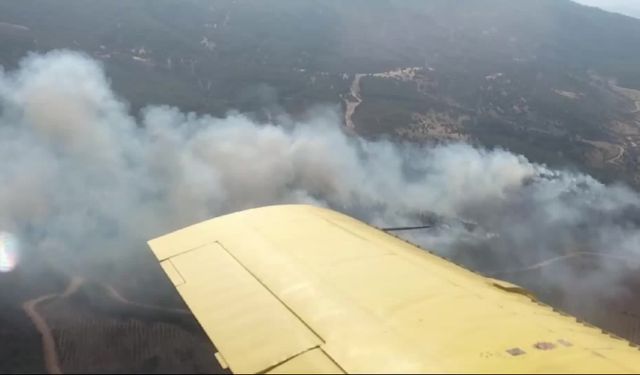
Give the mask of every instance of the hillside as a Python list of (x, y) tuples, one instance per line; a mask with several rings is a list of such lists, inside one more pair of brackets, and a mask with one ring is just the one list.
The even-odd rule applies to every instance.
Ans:
[[(116, 90), (129, 100), (135, 110), (151, 103), (172, 104), (191, 111), (221, 114), (231, 109), (254, 113), (258, 118), (267, 119), (275, 110), (298, 114), (317, 104), (345, 105), (355, 74), (377, 74), (362, 78), (362, 104), (352, 113), (358, 132), (367, 136), (392, 136), (419, 142), (463, 139), (490, 147), (502, 146), (536, 161), (585, 170), (607, 181), (621, 179), (640, 187), (635, 165), (637, 158), (638, 91), (617, 88), (640, 89), (640, 52), (632, 46), (640, 45), (640, 21), (562, 0), (518, 1), (497, 0), (452, 2), (443, 0), (419, 1), (378, 0), (341, 2), (336, 0), (303, 2), (282, 0), (266, 3), (254, 0), (234, 1), (137, 1), (123, 5), (110, 2), (73, 0), (62, 2), (3, 2), (0, 6), (0, 63), (11, 68), (29, 51), (62, 48), (81, 50), (104, 62)], [(401, 80), (380, 73), (416, 66), (413, 78)]]
[[(0, 215), (27, 239), (20, 266), (10, 273), (0, 273), (0, 340), (13, 343), (0, 349), (0, 372), (42, 372), (50, 368), (42, 349), (42, 329), (33, 323), (45, 320), (63, 372), (221, 372), (211, 354), (215, 351), (147, 249), (146, 236), (156, 218), (162, 230), (248, 206), (294, 200), (288, 190), (322, 202), (325, 189), (339, 198), (333, 207), (357, 213), (375, 205), (367, 221), (377, 225), (385, 220), (381, 213), (416, 210), (400, 219), (416, 220), (472, 237), (460, 237), (450, 257), (478, 271), (523, 285), (549, 304), (640, 344), (640, 265), (634, 262), (639, 224), (636, 194), (610, 184), (591, 194), (585, 178), (573, 181), (568, 195), (544, 174), (541, 190), (529, 177), (505, 200), (474, 197), (468, 207), (472, 222), (458, 211), (431, 213), (435, 201), (464, 201), (476, 184), (483, 188), (511, 186), (492, 179), (511, 167), (534, 168), (510, 153), (506, 163), (492, 163), (493, 153), (458, 185), (455, 172), (421, 180), (412, 175), (434, 166), (429, 161), (395, 174), (401, 160), (418, 160), (417, 153), (438, 149), (413, 148), (389, 160), (375, 157), (386, 152), (388, 143), (370, 144), (368, 152), (353, 137), (394, 140), (427, 145), (460, 141), (489, 148), (504, 148), (555, 168), (584, 171), (605, 182), (622, 181), (640, 191), (640, 20), (587, 7), (565, 0), (269, 0), (141, 0), (121, 2), (97, 0), (36, 1), (0, 1), (0, 73), (13, 72), (28, 53), (64, 49), (81, 51), (103, 65), (117, 98), (125, 98), (129, 107), (113, 118), (139, 116), (105, 148), (123, 160), (124, 174), (110, 174), (86, 189), (83, 184), (102, 171), (92, 158), (81, 171), (85, 156), (73, 158), (70, 164), (49, 164), (64, 147), (51, 147), (52, 152), (29, 154), (31, 142), (12, 145), (6, 180), (9, 206)], [(275, 143), (242, 137), (244, 131), (212, 133), (227, 122), (197, 116), (186, 123), (204, 127), (174, 144), (146, 142), (157, 134), (147, 131), (140, 109), (152, 104), (169, 104), (195, 113), (222, 116), (233, 109), (248, 114), (247, 128), (261, 136), (264, 124), (285, 113), (298, 120), (316, 106), (330, 106), (338, 112), (346, 129), (331, 128), (330, 137), (315, 144), (315, 132), (299, 138), (274, 126)], [(597, 271), (622, 278), (623, 294), (593, 289), (584, 276)], [(463, 170), (476, 159), (463, 157), (448, 165), (442, 156), (432, 163), (446, 172)], [(0, 102), (3, 126), (12, 127), (16, 109)], [(47, 242), (46, 229), (76, 241)], [(205, 153), (220, 139), (227, 139), (220, 156)], [(452, 153), (484, 154), (484, 150), (452, 146)], [(74, 139), (79, 138), (63, 116), (58, 124)], [(426, 196), (431, 186), (436, 193), (417, 206), (409, 198)], [(353, 173), (363, 151), (369, 156), (363, 170)], [(44, 176), (51, 170), (52, 177), (19, 180), (13, 176)], [(553, 276), (566, 274), (571, 283), (559, 284)], [(102, 256), (106, 248), (128, 257)], [(72, 257), (58, 259), (48, 246)], [(52, 203), (49, 210), (30, 207)], [(322, 186), (315, 186), (315, 166)], [(575, 176), (558, 172), (558, 180)], [(629, 258), (609, 256), (617, 250)], [(113, 121), (96, 124), (109, 129)], [(147, 144), (147, 152), (132, 152)], [(120, 235), (128, 241), (110, 241)], [(64, 213), (74, 220), (68, 225)]]

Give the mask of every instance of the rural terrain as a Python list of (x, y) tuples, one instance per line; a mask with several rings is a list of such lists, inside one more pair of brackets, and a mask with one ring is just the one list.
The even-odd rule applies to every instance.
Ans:
[[(585, 172), (606, 183), (623, 183), (640, 190), (640, 48), (640, 20), (583, 6), (567, 0), (485, 0), (481, 1), (419, 0), (277, 0), (266, 2), (258, 0), (142, 0), (122, 2), (91, 0), (40, 1), (24, 0), (0, 2), (0, 64), (5, 72), (15, 69), (27, 54), (62, 49), (79, 51), (101, 62), (115, 92), (124, 98), (135, 116), (147, 105), (172, 105), (191, 112), (221, 116), (231, 111), (246, 113), (260, 123), (270, 123), (283, 114), (302, 119), (317, 106), (328, 106), (339, 113), (346, 133), (370, 139), (387, 139), (427, 146), (440, 143), (463, 142), (487, 148), (503, 148), (550, 167)], [(213, 356), (214, 349), (143, 243), (134, 261), (99, 273), (71, 273), (58, 269), (39, 254), (27, 254), (22, 266), (11, 273), (0, 274), (0, 341), (13, 344), (0, 346), (0, 373), (17, 372), (190, 372), (207, 373), (223, 371)], [(628, 290), (609, 299), (594, 299), (579, 305), (569, 304), (560, 290), (535, 288), (547, 274), (569, 269), (579, 274), (609, 262), (636, 272), (640, 267), (635, 261), (602, 254), (577, 251), (519, 269), (481, 269), (483, 273), (529, 286), (542, 301), (640, 345), (640, 278), (627, 280)]]

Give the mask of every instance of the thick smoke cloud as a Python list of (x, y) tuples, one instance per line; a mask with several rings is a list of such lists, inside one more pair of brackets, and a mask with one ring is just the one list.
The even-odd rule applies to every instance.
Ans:
[(17, 70), (0, 74), (0, 231), (15, 233), (28, 248), (50, 259), (69, 273), (91, 273), (118, 262), (133, 252), (146, 251), (145, 240), (210, 217), (246, 208), (279, 203), (310, 203), (334, 208), (380, 226), (413, 225), (428, 221), (437, 224), (433, 230), (410, 234), (414, 241), (484, 272), (509, 275), (505, 271), (523, 268), (577, 252), (606, 252), (619, 258), (595, 257), (597, 263), (585, 273), (568, 268), (542, 275), (543, 286), (573, 291), (618, 293), (629, 262), (618, 260), (636, 258), (640, 242), (640, 198), (624, 186), (606, 186), (585, 175), (551, 170), (503, 150), (488, 151), (461, 144), (427, 147), (367, 141), (342, 133), (338, 114), (333, 109), (317, 109), (303, 123), (281, 118), (277, 124), (259, 124), (238, 112), (219, 118), (182, 113), (179, 109), (162, 106), (145, 108), (137, 120), (111, 89), (99, 63), (73, 52), (54, 52), (25, 59)]

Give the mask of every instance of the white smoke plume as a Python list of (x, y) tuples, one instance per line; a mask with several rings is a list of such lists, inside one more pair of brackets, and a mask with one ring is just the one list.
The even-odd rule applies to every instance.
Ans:
[[(523, 268), (577, 252), (603, 252), (627, 259), (636, 259), (640, 250), (640, 200), (637, 194), (623, 186), (606, 186), (585, 175), (550, 170), (504, 150), (488, 151), (461, 144), (427, 147), (368, 141), (343, 134), (337, 112), (330, 109), (318, 109), (304, 123), (282, 118), (278, 124), (258, 124), (245, 115), (233, 112), (222, 118), (182, 113), (179, 109), (163, 106), (146, 107), (137, 119), (111, 90), (100, 64), (82, 55), (68, 51), (29, 56), (16, 71), (0, 73), (0, 230), (16, 234), (28, 249), (48, 258), (70, 273), (89, 273), (112, 267), (133, 252), (146, 252), (145, 240), (200, 220), (242, 209), (278, 203), (310, 203), (334, 208), (380, 226), (415, 225), (427, 220), (436, 223), (435, 229), (411, 235), (422, 245), (488, 273)], [(542, 287), (564, 290), (618, 292), (629, 263), (596, 258), (596, 265), (581, 273), (567, 267), (542, 275)]]

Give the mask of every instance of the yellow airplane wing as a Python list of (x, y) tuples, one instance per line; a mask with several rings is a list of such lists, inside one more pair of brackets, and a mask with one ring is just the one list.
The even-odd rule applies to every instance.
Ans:
[(152, 240), (148, 243), (167, 274), (218, 350), (217, 359), (236, 373), (478, 373), (605, 373), (640, 372), (640, 351), (627, 342), (541, 304), (519, 287), (502, 281), (486, 278), (347, 216), (325, 209), (301, 205), (288, 205), (248, 210), (212, 219)]

